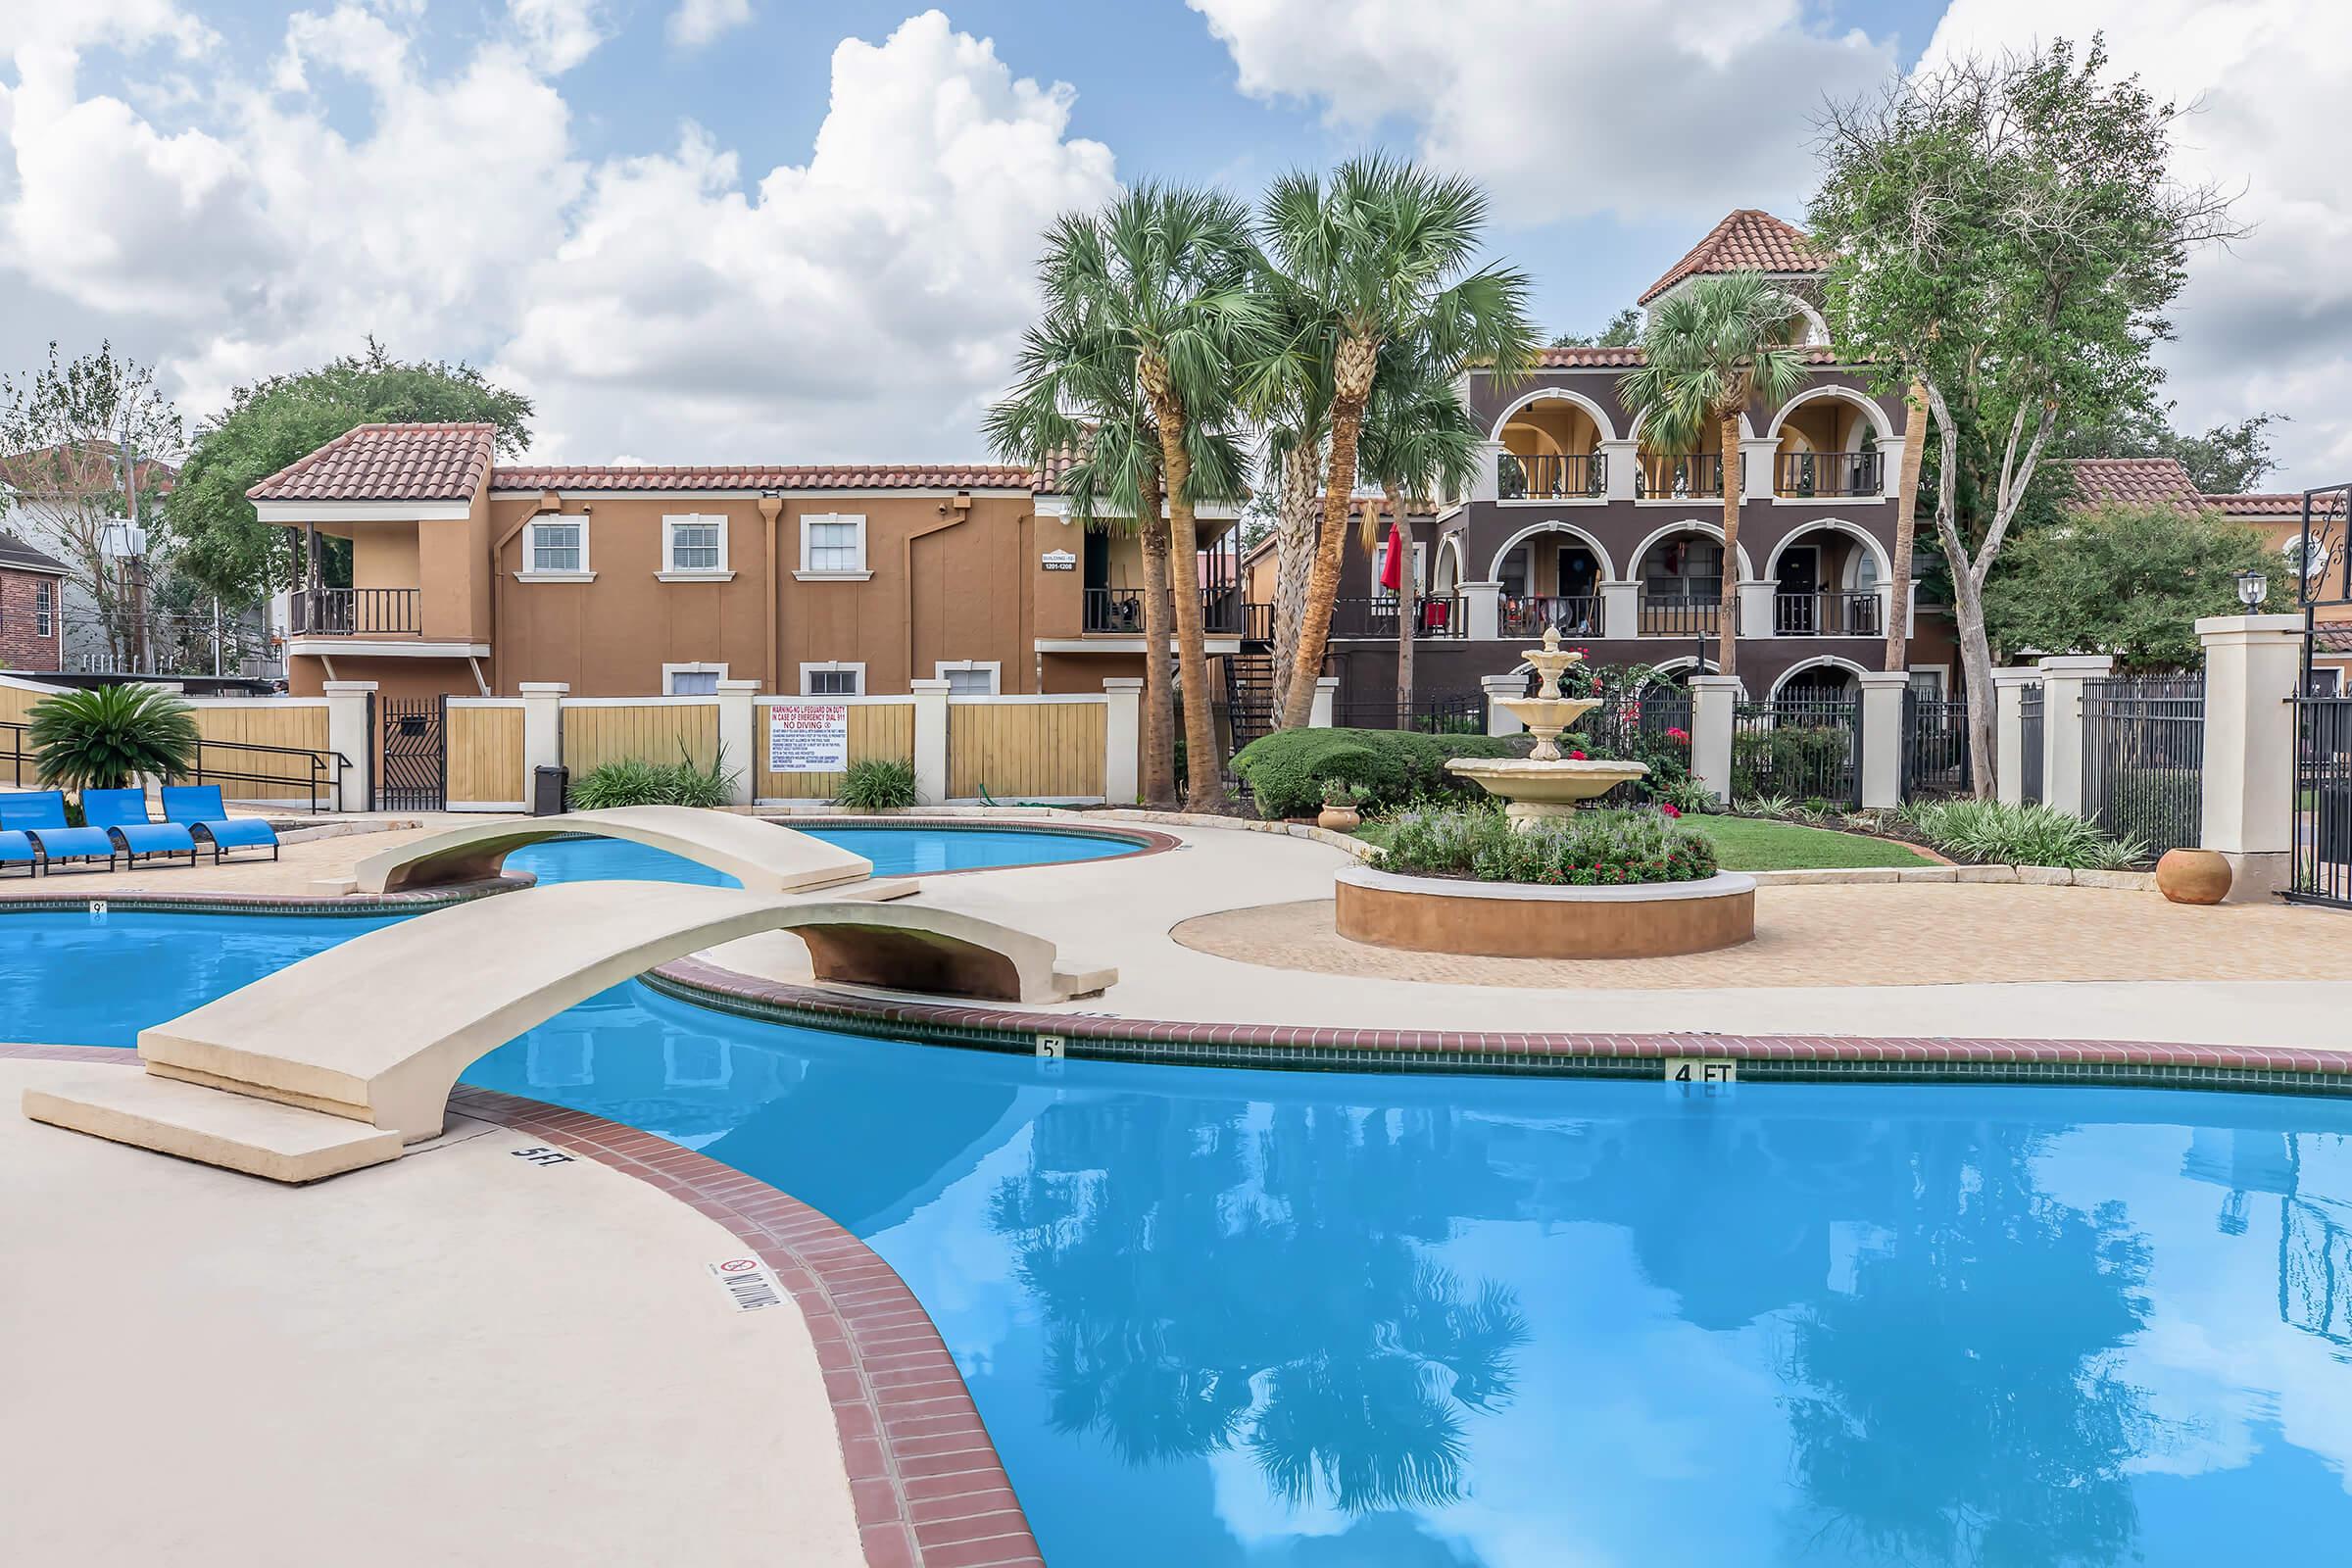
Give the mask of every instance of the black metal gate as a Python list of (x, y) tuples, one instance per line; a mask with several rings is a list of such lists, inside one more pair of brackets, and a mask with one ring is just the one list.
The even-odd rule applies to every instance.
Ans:
[(1858, 808), (1861, 804), (1861, 711), (1859, 702), (1843, 698), (1784, 696), (1764, 704), (1742, 703), (1736, 708), (1732, 757), (1733, 798), (1784, 797), (1795, 804), (1817, 801), (1838, 808)]
[(2318, 612), (2324, 607), (2338, 615), (2352, 604), (2352, 485), (2336, 485), (2304, 492), (2300, 536), (2289, 547), (2289, 565), (2297, 579), (2296, 605), (2304, 616), (2304, 642), (2295, 714), (2295, 776), (2289, 883), (2284, 895), (2289, 901), (2352, 909), (2352, 697), (2318, 695), (2313, 676), (2313, 658), (2321, 631)]
[(2037, 806), (2044, 802), (2044, 729), (2043, 687), (2037, 682), (2023, 686), (2020, 698), (2020, 769), (2022, 802)]
[(439, 810), (447, 808), (447, 745), (446, 697), (420, 698), (379, 698), (376, 703), (379, 718), (378, 760), (373, 791), (374, 808), (385, 810)]
[(1903, 728), (1901, 758), (1903, 797), (1968, 795), (1973, 792), (1973, 768), (1969, 736), (1968, 707), (1965, 698), (1925, 695), (1918, 687), (1907, 687), (1903, 695)]
[(2114, 678), (2084, 682), (2082, 697), (2082, 815), (2114, 839), (2139, 842), (2153, 855), (2201, 843), (2205, 684), (2201, 676)]

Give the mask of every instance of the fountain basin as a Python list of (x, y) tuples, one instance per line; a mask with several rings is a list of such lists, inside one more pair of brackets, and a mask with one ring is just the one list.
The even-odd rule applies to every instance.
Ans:
[(1365, 944), (1420, 952), (1509, 957), (1610, 958), (1672, 956), (1735, 946), (1754, 938), (1754, 881), (1749, 876), (1725, 871), (1697, 881), (1598, 886), (1553, 886), (1400, 875), (1357, 865), (1337, 874), (1335, 925), (1340, 936)]
[(1506, 800), (1506, 815), (1523, 831), (1535, 821), (1568, 816), (1584, 802), (1599, 798), (1617, 785), (1646, 776), (1646, 764), (1617, 760), (1462, 758), (1447, 761), (1447, 771), (1475, 781), (1489, 793)]

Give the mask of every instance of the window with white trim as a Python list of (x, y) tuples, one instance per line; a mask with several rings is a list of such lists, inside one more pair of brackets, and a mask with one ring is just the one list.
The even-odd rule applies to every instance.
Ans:
[(588, 522), (584, 516), (557, 514), (527, 524), (522, 571), (529, 575), (578, 575), (588, 572)]
[(727, 572), (727, 519), (722, 515), (701, 514), (664, 515), (664, 571), (673, 574), (719, 574)]
[(1000, 695), (1001, 663), (997, 662), (952, 661), (935, 664), (936, 676), (949, 682), (949, 696), (954, 697), (982, 697)]
[(865, 667), (863, 663), (827, 662), (823, 663), (805, 663), (801, 666), (803, 695), (811, 697), (828, 696), (863, 696)]
[(815, 514), (805, 515), (802, 520), (801, 569), (804, 574), (819, 576), (847, 576), (866, 572), (866, 518), (861, 514)]
[(719, 682), (726, 677), (728, 666), (723, 663), (695, 662), (678, 664), (665, 663), (662, 667), (665, 694), (672, 696), (709, 696), (716, 694)]
[(55, 590), (51, 583), (44, 581), (36, 584), (34, 604), (35, 633), (37, 637), (46, 638), (55, 635)]

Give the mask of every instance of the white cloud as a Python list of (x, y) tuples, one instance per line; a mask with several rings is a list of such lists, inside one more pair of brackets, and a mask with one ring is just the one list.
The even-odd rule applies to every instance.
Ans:
[(117, 99), (74, 92), (76, 51), (44, 39), (16, 53), (17, 79), (0, 92), (0, 327), (15, 311), (99, 312), (116, 338), (159, 359), (189, 414), (209, 412), (234, 383), (353, 350), (371, 332), (399, 353), (467, 356), (539, 398), (538, 453), (588, 462), (636, 451), (666, 461), (976, 458), (978, 408), (1004, 380), (1033, 303), (1029, 281), (1040, 231), (1058, 210), (1100, 202), (1115, 189), (1109, 149), (1068, 135), (1072, 91), (1017, 77), (987, 43), (957, 32), (936, 12), (912, 18), (880, 44), (847, 40), (834, 53), (832, 102), (807, 163), (746, 174), (737, 156), (689, 123), (668, 150), (593, 162), (579, 156), (558, 73), (575, 54), (553, 19), (584, 9), (515, 6), (548, 32), (482, 40), (441, 74), (428, 74), (404, 17), (349, 4), (293, 18), (269, 60), (219, 73), (203, 103), (159, 125)]
[(728, 30), (750, 24), (754, 20), (750, 0), (681, 0), (666, 23), (666, 36), (673, 45), (685, 49), (695, 49), (707, 44)]
[(1775, 207), (1793, 219), (1813, 184), (1807, 130), (1824, 95), (1848, 96), (1882, 80), (1894, 65), (1891, 47), (1855, 31), (1834, 34), (1806, 25), (1798, 0), (1618, 0), (1606, 5), (1531, 4), (1524, 0), (1187, 0), (1230, 51), (1245, 93), (1321, 103), (1328, 123), (1362, 134), (1395, 118), (1417, 127), (1424, 157), (1487, 181), (1505, 220), (1522, 225), (1610, 212), (1631, 221), (1710, 221), (1736, 206)]
[[(2290, 467), (2272, 486), (2319, 484), (2352, 477), (2352, 172), (2321, 107), (2352, 100), (2352, 57), (2327, 44), (2342, 37), (2343, 0), (2076, 0), (2067, 9), (2065, 34), (2082, 39), (2103, 29), (2118, 68), (2140, 73), (2157, 94), (2200, 107), (2180, 128), (2179, 172), (2246, 187), (2236, 212), (2256, 229), (2230, 249), (2211, 247), (2192, 259), (2189, 284), (2173, 313), (2180, 339), (2163, 350), (2181, 422), (2199, 428), (2267, 408), (2292, 416), (2278, 443)], [(1928, 59), (2021, 48), (2051, 32), (2047, 0), (1955, 0), (1929, 46)]]
[(601, 7), (593, 0), (508, 0), (510, 17), (535, 62), (549, 73), (561, 74), (583, 62), (604, 40), (606, 33)]

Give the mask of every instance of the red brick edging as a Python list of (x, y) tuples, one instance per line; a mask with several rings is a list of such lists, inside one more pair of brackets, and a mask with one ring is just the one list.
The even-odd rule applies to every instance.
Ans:
[[(462, 1084), (451, 1097), (452, 1110), (567, 1149), (657, 1188), (732, 1232), (790, 1291), (812, 1339), (832, 1407), (867, 1568), (1044, 1568), (1027, 1521), (962, 1378), (929, 1315), (888, 1263), (835, 1222), (768, 1184), (657, 1136), (599, 1116)], [(115, 1048), (0, 1044), (0, 1057), (139, 1065), (134, 1052)]]

